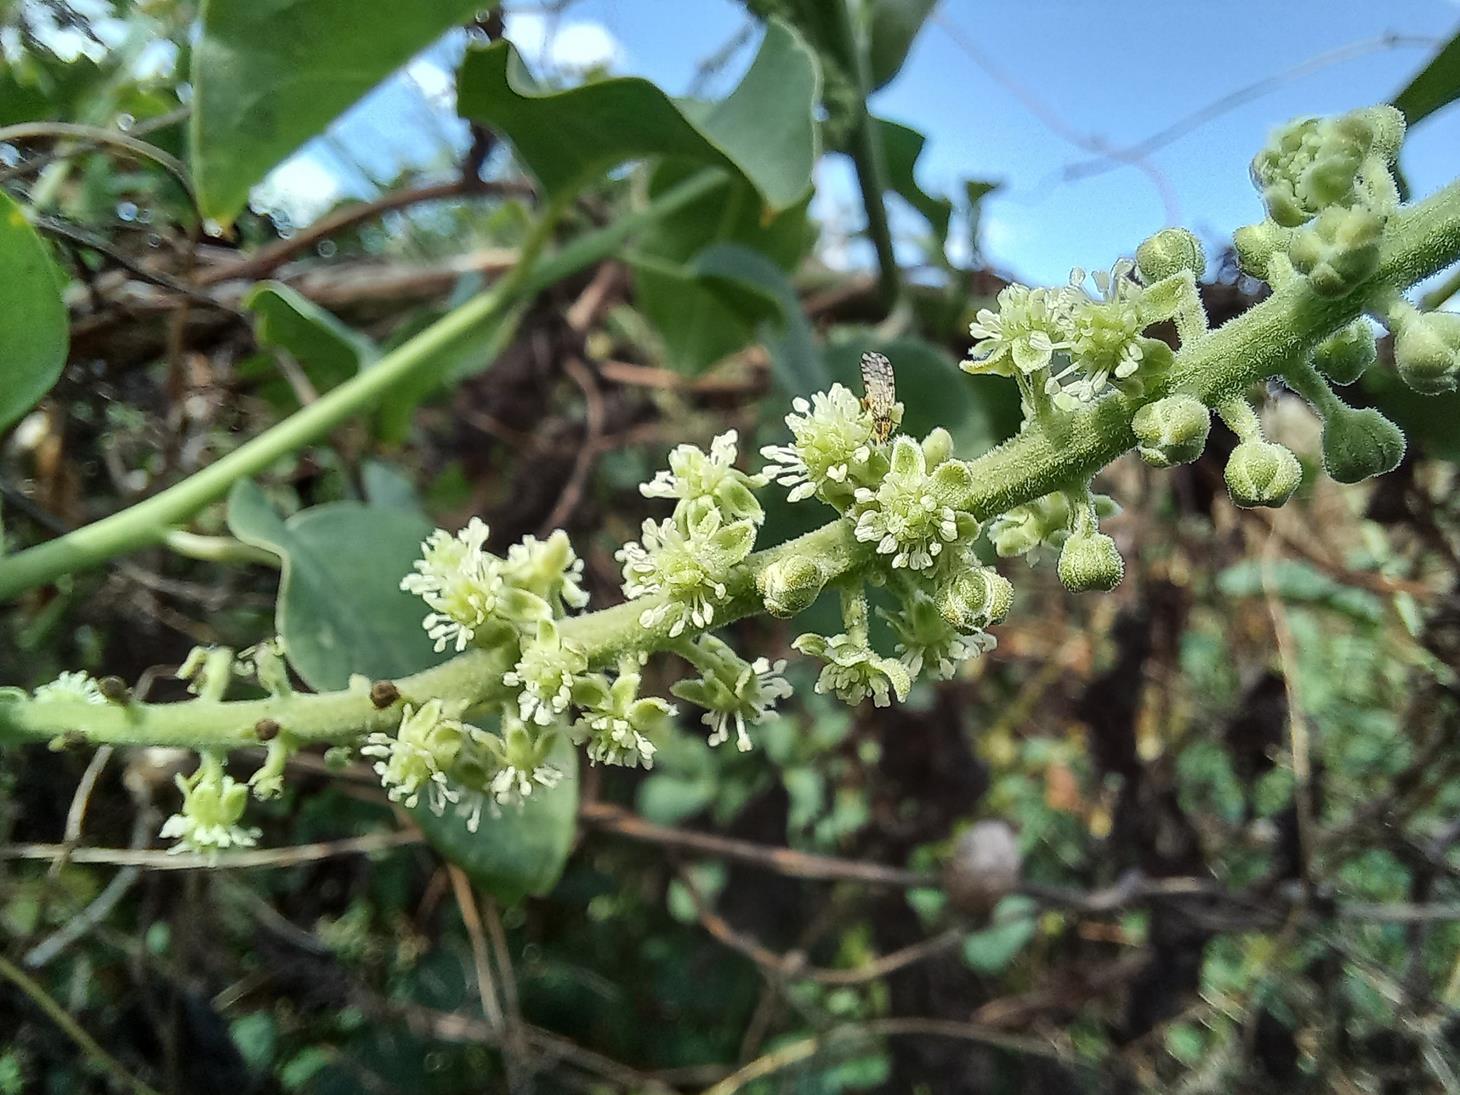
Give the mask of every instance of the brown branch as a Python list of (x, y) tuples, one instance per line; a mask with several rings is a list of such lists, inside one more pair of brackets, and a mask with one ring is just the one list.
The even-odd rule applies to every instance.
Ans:
[(731, 1095), (753, 1082), (785, 1070), (833, 1049), (846, 1048), (880, 1037), (909, 1036), (938, 1037), (966, 1041), (1005, 1051), (1071, 1063), (1070, 1056), (1046, 1041), (1014, 1035), (973, 1024), (934, 1018), (893, 1017), (840, 1027), (830, 1032), (789, 1043), (751, 1062), (705, 1091), (703, 1095)]
[(368, 854), (421, 844), (425, 837), (417, 830), (406, 829), (330, 841), (276, 848), (236, 850), (214, 858), (190, 853), (174, 853), (158, 850), (133, 850), (114, 848), (69, 848), (64, 844), (28, 843), (0, 846), (0, 860), (31, 860), (48, 861), (67, 856), (72, 863), (140, 867), (151, 870), (278, 868), (325, 860), (345, 855)]
[(580, 820), (585, 824), (626, 838), (745, 863), (791, 877), (828, 881), (854, 881), (866, 884), (908, 889), (939, 886), (934, 874), (768, 846), (747, 841), (654, 824), (620, 807), (600, 802), (585, 802), (580, 809)]
[(232, 280), (254, 280), (263, 277), (325, 238), (394, 210), (431, 202), (482, 195), (503, 196), (530, 196), (535, 192), (529, 183), (514, 181), (479, 181), (471, 179), (456, 179), (413, 189), (388, 192), (373, 200), (340, 208), (306, 227), (287, 239), (280, 240), (237, 262), (221, 264), (203, 272), (196, 279), (196, 285), (205, 286)]

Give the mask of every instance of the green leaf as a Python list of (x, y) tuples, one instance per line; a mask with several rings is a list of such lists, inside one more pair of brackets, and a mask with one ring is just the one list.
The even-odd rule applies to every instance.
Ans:
[(873, 91), (881, 88), (893, 79), (906, 61), (913, 42), (926, 19), (936, 5), (937, 0), (872, 0), (870, 18), (868, 59)]
[(1412, 126), (1460, 97), (1460, 34), (1444, 45), (1417, 75), (1392, 100), (1393, 105), (1403, 113), (1408, 124)]
[[(737, 288), (735, 276), (710, 282), (690, 267), (715, 245), (738, 244), (760, 256), (767, 269), (788, 270), (802, 257), (810, 243), (806, 201), (768, 218), (757, 194), (742, 178), (726, 175), (705, 196), (653, 224), (643, 233), (631, 257), (635, 272), (635, 304), (662, 339), (665, 364), (692, 376), (753, 341), (762, 322), (780, 314), (777, 295), (770, 283), (784, 280), (784, 274), (766, 273)], [(648, 186), (651, 198), (675, 187), (701, 168), (681, 159), (660, 164), (653, 172)]]
[(953, 205), (948, 198), (932, 196), (922, 189), (915, 177), (915, 165), (926, 143), (926, 137), (917, 130), (885, 119), (874, 119), (882, 146), (888, 186), (906, 201), (927, 220), (939, 245), (943, 244), (947, 238)]
[(691, 273), (727, 291), (734, 287), (757, 294), (774, 305), (777, 315), (760, 323), (759, 334), (770, 354), (775, 375), (785, 392), (791, 395), (803, 395), (823, 389), (829, 385), (829, 376), (810, 325), (802, 311), (800, 301), (786, 273), (764, 255), (739, 244), (717, 244), (700, 253), (689, 267)]
[(1037, 905), (1033, 900), (1022, 895), (1012, 895), (1001, 900), (994, 910), (991, 927), (966, 935), (963, 946), (964, 961), (971, 968), (984, 973), (995, 974), (1003, 971), (1033, 938), (1037, 928)]
[(971, 265), (977, 265), (983, 253), (980, 238), (982, 202), (987, 195), (997, 190), (1002, 184), (998, 182), (982, 180), (964, 180), (969, 250), (972, 260)]
[(65, 364), (69, 338), (68, 317), (61, 296), (62, 278), (48, 251), (19, 206), (0, 191), (0, 284), (5, 284), (6, 299), (0, 310), (0, 432), (6, 429), (24, 415), (54, 384)]
[(374, 86), (454, 26), (468, 21), (492, 0), (412, 0), (406, 4), (380, 0), (202, 0), (200, 36), (192, 55), (191, 165), (201, 211), (226, 226), (245, 205), (250, 187)]
[(469, 832), (463, 819), (449, 809), (439, 818), (422, 803), (411, 812), (433, 847), (504, 904), (515, 902), (527, 895), (542, 895), (551, 889), (561, 874), (575, 835), (579, 796), (579, 751), (561, 734), (547, 757), (565, 776), (552, 790), (537, 789), (520, 808), (505, 807), (496, 818), (484, 811), (476, 834)]
[(227, 518), (229, 529), (242, 541), (274, 551), (284, 562), (276, 612), (276, 629), (284, 641), (288, 658), (303, 679), (315, 689), (343, 688), (354, 673), (382, 679), (415, 672), (445, 660), (446, 655), (434, 652), (420, 624), (426, 610), (418, 598), (399, 590), (399, 583), (419, 554), (419, 544), (433, 529), (426, 517), (397, 509), (346, 502), (327, 503), (281, 520), (257, 484), (241, 479), (229, 494)]
[(360, 477), (366, 503), (372, 507), (394, 509), (413, 514), (420, 514), (424, 512), (416, 487), (410, 476), (394, 464), (374, 459), (367, 459), (362, 463)]
[(770, 21), (758, 54), (738, 87), (725, 99), (716, 103), (672, 99), (655, 85), (641, 78), (611, 78), (565, 90), (548, 90), (535, 83), (512, 44), (502, 41), (468, 54), (459, 73), (458, 108), (463, 117), (489, 125), (507, 136), (520, 158), (551, 193), (571, 192), (589, 179), (627, 161), (653, 156), (681, 157), (728, 168), (744, 176), (771, 210), (784, 210), (800, 202), (810, 186), (817, 145), (813, 113), (820, 82), (814, 56), (799, 36), (783, 22)]
[(348, 327), (331, 314), (286, 285), (276, 282), (265, 282), (251, 289), (244, 299), (243, 305), (255, 313), (255, 338), (261, 346), (282, 350), (294, 358), (317, 390), (322, 393), (351, 378), (378, 356), (378, 350), (371, 340)]

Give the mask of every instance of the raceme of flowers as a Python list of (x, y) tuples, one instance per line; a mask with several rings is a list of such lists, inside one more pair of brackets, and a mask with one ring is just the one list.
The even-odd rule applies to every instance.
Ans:
[[(707, 449), (679, 444), (640, 492), (671, 510), (643, 521), (641, 536), (615, 553), (637, 626), (599, 665), (577, 640), (573, 614), (585, 609), (584, 564), (562, 530), (491, 553), (489, 527), (476, 517), (459, 531), (434, 530), (400, 587), (425, 602), (424, 628), (437, 651), (490, 650), (498, 677), (486, 700), (402, 695), (391, 682), (364, 683), (376, 708), (399, 711), (395, 731), (371, 733), (361, 749), (394, 802), (463, 814), (468, 823), (552, 791), (563, 779), (566, 746), (583, 747), (591, 764), (650, 768), (680, 712), (665, 699), (643, 693), (647, 654), (671, 651), (694, 671), (670, 691), (699, 710), (710, 743), (752, 749), (756, 732), (792, 692), (784, 660), (741, 656), (713, 629), (753, 606), (775, 616), (792, 617), (834, 590), (841, 603), (842, 628), (834, 635), (801, 634), (791, 646), (822, 664), (814, 688), (852, 704), (903, 701), (917, 679), (946, 680), (995, 644), (989, 631), (1012, 607), (1013, 586), (977, 554), (984, 540), (998, 557), (1057, 555), (1057, 575), (1071, 591), (1111, 590), (1125, 573), (1118, 545), (1098, 527), (1120, 507), (1079, 478), (980, 523), (973, 514), (974, 476), (943, 428), (920, 438), (895, 433), (903, 408), (879, 390), (877, 414), (848, 387), (835, 385), (794, 401), (784, 421), (790, 437), (762, 448), (763, 470), (743, 469), (735, 430), (715, 436)], [(1020, 390), (1026, 423), (1057, 439), (1099, 404), (1125, 413), (1140, 457), (1156, 469), (1193, 461), (1203, 453), (1214, 409), (1238, 438), (1224, 472), (1231, 497), (1240, 506), (1281, 506), (1300, 487), (1303, 469), (1292, 452), (1264, 436), (1258, 409), (1241, 395), (1208, 405), (1181, 386), (1170, 345), (1150, 332), (1169, 321), (1184, 348), (1209, 336), (1197, 284), (1206, 267), (1201, 244), (1185, 229), (1166, 229), (1143, 241), (1132, 259), (1050, 289), (1011, 284), (974, 315), (965, 372), (1012, 377)], [(1302, 280), (1318, 296), (1346, 295), (1375, 273), (1385, 226), (1400, 201), (1392, 170), (1404, 129), (1399, 112), (1380, 106), (1329, 119), (1301, 118), (1278, 130), (1251, 165), (1267, 216), (1234, 236), (1241, 268), (1279, 288)], [(1333, 389), (1353, 382), (1377, 360), (1373, 325), (1361, 317), (1283, 368), (1282, 379), (1323, 418), (1323, 465), (1336, 480), (1354, 482), (1390, 470), (1404, 456), (1404, 435), (1376, 409), (1349, 407)], [(184, 801), (162, 833), (210, 856), (258, 839), (241, 821), (247, 798), (278, 795), (293, 739), (267, 718), (256, 727), (269, 753), (249, 783), (235, 782), (212, 751), (178, 784)], [(1421, 310), (1392, 289), (1375, 288), (1367, 299), (1393, 332), (1397, 374), (1418, 393), (1452, 390), (1460, 376), (1460, 316)], [(843, 518), (855, 558), (836, 561), (795, 547), (752, 556), (767, 516), (760, 493), (773, 483), (796, 505), (815, 499)], [(127, 701), (86, 674), (65, 674), (35, 691), (37, 701), (88, 705)], [(197, 651), (186, 666), (201, 697), (219, 699), (232, 673), (229, 654)], [(291, 690), (279, 649), (264, 643), (238, 665), (276, 697)], [(888, 650), (873, 641), (868, 588), (891, 637)]]

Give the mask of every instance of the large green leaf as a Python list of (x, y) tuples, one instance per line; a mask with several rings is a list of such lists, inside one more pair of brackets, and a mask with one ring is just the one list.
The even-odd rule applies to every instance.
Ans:
[(286, 285), (276, 282), (266, 282), (255, 287), (244, 297), (244, 305), (255, 313), (255, 337), (260, 345), (285, 351), (295, 359), (316, 389), (322, 393), (351, 378), (379, 354), (370, 339), (348, 327), (331, 314)]
[(59, 274), (45, 246), (18, 205), (0, 191), (0, 284), (5, 285), (5, 296), (0, 308), (0, 432), (7, 428), (27, 412), (53, 386), (65, 363), (68, 345), (68, 319), (61, 297)]
[(765, 255), (738, 244), (715, 244), (699, 254), (689, 266), (690, 272), (726, 296), (739, 292), (751, 292), (774, 304), (777, 315), (762, 321), (758, 330), (759, 339), (767, 345), (776, 379), (788, 395), (806, 395), (827, 387), (829, 377), (810, 324), (801, 309), (800, 301), (786, 273)]
[(868, 49), (868, 59), (873, 90), (881, 88), (892, 80), (905, 62), (914, 40), (926, 19), (936, 5), (937, 0), (872, 0), (870, 18)]
[(563, 91), (539, 87), (510, 43), (500, 42), (468, 54), (459, 73), (458, 108), (464, 117), (489, 125), (509, 138), (520, 158), (551, 193), (569, 192), (595, 175), (628, 161), (653, 156), (678, 157), (728, 167), (745, 177), (770, 209), (781, 210), (799, 203), (808, 190), (817, 150), (813, 115), (820, 79), (813, 55), (800, 37), (783, 22), (770, 21), (760, 50), (739, 86), (724, 101), (708, 102), (672, 99), (651, 82), (638, 78), (609, 78)]
[(579, 751), (561, 735), (547, 759), (565, 775), (561, 782), (550, 790), (539, 789), (519, 808), (505, 806), (495, 818), (484, 810), (477, 833), (469, 832), (463, 819), (449, 810), (439, 818), (422, 804), (411, 812), (433, 846), (502, 902), (512, 903), (529, 894), (540, 895), (551, 889), (561, 874), (575, 835), (579, 795)]
[(418, 556), (420, 542), (432, 531), (426, 517), (394, 507), (370, 506), (355, 502), (329, 502), (281, 520), (258, 485), (241, 479), (229, 494), (227, 520), (230, 529), (239, 539), (277, 553), (283, 561), (283, 573), (276, 608), (276, 627), (292, 665), (306, 682), (318, 690), (344, 687), (353, 673), (384, 679), (418, 671), (445, 659), (433, 651), (420, 622), (426, 611), (420, 599), (399, 590), (399, 583)]
[(202, 0), (201, 36), (192, 55), (191, 164), (202, 213), (226, 225), (245, 206), (250, 186), (392, 72), (455, 25), (468, 21), (492, 0), (410, 0), (404, 4), (384, 0)]
[(1417, 75), (1393, 98), (1393, 105), (1403, 113), (1409, 125), (1413, 125), (1460, 97), (1460, 34), (1445, 44)]
[[(665, 364), (692, 376), (754, 340), (763, 321), (781, 314), (774, 290), (754, 289), (750, 295), (736, 291), (736, 277), (725, 277), (714, 283), (692, 265), (712, 248), (729, 244), (752, 251), (777, 271), (790, 270), (810, 245), (806, 200), (768, 218), (755, 191), (742, 178), (726, 175), (708, 194), (649, 227), (641, 236), (631, 256), (635, 271), (635, 303), (662, 338)], [(663, 163), (651, 175), (649, 186), (651, 197), (670, 189), (697, 169), (683, 160)], [(770, 273), (757, 280), (775, 279)]]

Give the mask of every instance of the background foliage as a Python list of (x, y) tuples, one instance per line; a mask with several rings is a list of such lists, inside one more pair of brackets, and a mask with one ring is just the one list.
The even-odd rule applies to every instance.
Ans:
[[(583, 766), (575, 782), (469, 837), (459, 824), (392, 807), (363, 762), (323, 751), (297, 756), (284, 798), (258, 811), (264, 847), (216, 871), (188, 870), (151, 846), (185, 753), (8, 749), (0, 789), (0, 1091), (754, 1091), (1459, 1090), (1460, 920), (1455, 668), (1460, 654), (1453, 395), (1422, 402), (1373, 369), (1358, 394), (1404, 424), (1415, 444), (1395, 473), (1359, 489), (1311, 478), (1288, 510), (1236, 511), (1220, 486), (1231, 436), (1218, 427), (1202, 460), (1161, 476), (1128, 459), (1101, 478), (1126, 511), (1108, 523), (1131, 567), (1117, 594), (1073, 600), (1043, 567), (1027, 575), (997, 651), (900, 708), (848, 710), (818, 698), (802, 665), (795, 700), (745, 754), (708, 748), (689, 717), (650, 773)], [(239, 481), (180, 535), (24, 593), (0, 623), (0, 681), (30, 687), (76, 667), (119, 676), (155, 700), (184, 694), (169, 674), (193, 645), (284, 635), (301, 688), (408, 672), (434, 662), (412, 599), (394, 590), (427, 529), (485, 515), (498, 545), (564, 526), (584, 556), (595, 604), (617, 599), (614, 551), (652, 510), (636, 490), (671, 445), (737, 427), (747, 448), (778, 439), (788, 398), (855, 377), (858, 354), (875, 346), (895, 360), (908, 434), (946, 424), (965, 457), (987, 450), (1018, 426), (1013, 385), (958, 373), (969, 318), (1005, 284), (995, 271), (950, 260), (949, 223), (974, 224), (987, 181), (937, 195), (918, 183), (919, 131), (869, 114), (865, 96), (895, 76), (932, 4), (876, 0), (844, 19), (842, 4), (750, 2), (757, 58), (723, 101), (678, 101), (644, 80), (528, 71), (493, 12), (442, 0), (390, 6), (311, 1), (76, 4), (28, 0), (0, 7), (0, 254), (4, 548), (15, 552), (155, 494), (352, 380), (523, 258), (537, 211), (559, 202), (551, 283), (507, 307), (372, 409)], [(469, 150), (303, 226), (248, 194), (269, 170), (400, 64), (462, 25), (471, 41), (455, 102), (473, 131)], [(856, 167), (876, 270), (828, 266), (807, 188), (819, 156), (845, 154)], [(1452, 41), (1395, 101), (1417, 123), (1460, 95), (1460, 55)], [(1215, 322), (1244, 311), (1258, 290), (1222, 258), (1202, 291)], [(1011, 831), (1024, 859), (1014, 891), (991, 891), (968, 865)], [(1316, 429), (1288, 396), (1267, 405), (1268, 429), (1318, 467)], [(902, 200), (927, 223), (920, 255), (894, 255), (885, 206)], [(818, 517), (768, 498), (765, 544), (805, 531)], [(739, 624), (741, 647), (773, 655), (795, 632), (764, 618)], [(582, 243), (631, 224), (631, 239), (586, 252)], [(166, 40), (171, 62), (140, 67), (143, 46)], [(127, 32), (90, 39), (102, 18)]]

